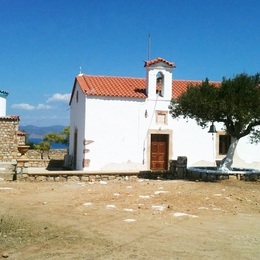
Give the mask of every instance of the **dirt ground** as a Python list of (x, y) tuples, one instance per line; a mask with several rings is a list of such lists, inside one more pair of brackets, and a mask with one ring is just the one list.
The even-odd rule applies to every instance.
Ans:
[(260, 182), (249, 182), (232, 179), (216, 182), (195, 182), (176, 180), (169, 181), (140, 179), (133, 181), (128, 180), (104, 181), (92, 183), (74, 182), (14, 182), (0, 181), (0, 258), (33, 260), (38, 259), (259, 259), (260, 253)]

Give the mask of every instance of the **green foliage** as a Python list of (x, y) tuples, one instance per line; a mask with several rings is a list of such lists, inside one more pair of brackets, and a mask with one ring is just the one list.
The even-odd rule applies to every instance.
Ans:
[(259, 133), (256, 128), (260, 125), (260, 74), (250, 76), (244, 73), (242, 73), (230, 79), (223, 78), (221, 84), (212, 84), (207, 79), (200, 84), (189, 86), (186, 92), (185, 92), (175, 100), (171, 100), (170, 113), (174, 119), (179, 117), (195, 119), (200, 126), (205, 127), (210, 123), (215, 122), (221, 122), (224, 124), (226, 132), (237, 139), (239, 139), (244, 136), (251, 134), (251, 140), (257, 141), (259, 137)]
[(250, 136), (250, 142), (253, 143), (257, 143), (255, 144), (260, 143), (260, 129), (256, 129), (254, 130), (253, 130)]
[(61, 143), (66, 145), (67, 147), (69, 144), (69, 136), (70, 130), (69, 126), (68, 126), (64, 128), (59, 134), (54, 132), (46, 134), (43, 139), (43, 142), (55, 143)]
[(61, 138), (61, 143), (67, 146), (68, 148), (69, 144), (69, 140), (70, 130), (70, 126), (68, 126), (64, 128), (61, 132), (62, 140)]
[(62, 130), (60, 134), (53, 132), (49, 133), (44, 136), (43, 141), (38, 144), (39, 145), (34, 145), (34, 148), (38, 150), (45, 151), (49, 151), (51, 146), (51, 143), (61, 143), (66, 145), (67, 147), (69, 144), (69, 136), (70, 130), (69, 125)]
[(29, 149), (35, 149), (35, 144), (32, 142), (28, 142), (27, 140), (26, 145), (29, 145)]
[(181, 116), (185, 118), (195, 119), (200, 126), (205, 127), (209, 122), (215, 121), (215, 116), (217, 103), (217, 99), (218, 91), (215, 85), (209, 83), (208, 78), (200, 84), (192, 84), (188, 87), (187, 91), (182, 94), (177, 100), (171, 100), (170, 113), (175, 119)]
[(50, 142), (44, 141), (40, 142), (38, 145), (34, 145), (34, 148), (37, 150), (39, 150), (43, 152), (44, 151), (49, 151), (50, 149), (50, 145), (51, 147)]
[(62, 142), (62, 136), (61, 136), (58, 134), (54, 132), (50, 133), (49, 133), (44, 136), (43, 141), (45, 142), (54, 143), (58, 143)]

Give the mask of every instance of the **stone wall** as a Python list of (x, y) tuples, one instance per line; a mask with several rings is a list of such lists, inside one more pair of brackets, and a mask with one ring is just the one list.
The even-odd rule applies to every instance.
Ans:
[(18, 133), (19, 117), (17, 116), (9, 116), (7, 117), (0, 117), (0, 162), (11, 162), (15, 160), (16, 160), (18, 151), (17, 148), (19, 142), (18, 137)]
[[(28, 160), (28, 162), (26, 162), (26, 169), (31, 168), (41, 168), (56, 169), (60, 169), (63, 167), (64, 157), (66, 153), (67, 155), (67, 150), (65, 149), (54, 149), (49, 151), (49, 157), (45, 152), (43, 155), (43, 159), (41, 159), (41, 152), (37, 150), (30, 150), (26, 153)], [(17, 164), (17, 158), (19, 160), (20, 155), (18, 151), (16, 153), (16, 159), (14, 159), (10, 162), (1, 162), (0, 160), (0, 179), (12, 179), (12, 175), (16, 172), (14, 171), (19, 171), (19, 167)]]
[(41, 151), (34, 149), (29, 149), (27, 153), (26, 154), (28, 158), (33, 160), (34, 159), (42, 159), (46, 160), (55, 159), (64, 159), (64, 155), (67, 154), (67, 150), (65, 149), (52, 149), (48, 152), (44, 152), (42, 153)]
[(17, 137), (18, 141), (18, 145), (24, 145), (25, 143), (25, 138), (26, 134), (20, 131), (18, 131)]
[(37, 175), (29, 174), (31, 175), (26, 174), (18, 175), (18, 179), (19, 181), (40, 182), (52, 182), (50, 181), (61, 182), (71, 181), (74, 182), (96, 182), (105, 181), (103, 182), (110, 181), (120, 180), (131, 181), (136, 181), (138, 178), (138, 173), (130, 175), (118, 174), (99, 174), (101, 175), (95, 174), (77, 174), (77, 171), (73, 174), (68, 175), (70, 174), (50, 175)]
[(26, 153), (26, 155), (28, 159), (28, 167), (37, 168), (60, 168), (62, 167), (65, 154), (67, 154), (67, 150), (65, 149), (55, 149), (51, 150), (48, 152), (42, 152), (38, 150), (32, 149)]

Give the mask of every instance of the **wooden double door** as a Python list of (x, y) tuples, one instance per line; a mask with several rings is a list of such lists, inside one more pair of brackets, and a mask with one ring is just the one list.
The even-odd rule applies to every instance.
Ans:
[(153, 170), (167, 170), (168, 168), (168, 163), (169, 157), (168, 159), (169, 153), (169, 135), (167, 134), (151, 134), (151, 143), (150, 162), (150, 169)]

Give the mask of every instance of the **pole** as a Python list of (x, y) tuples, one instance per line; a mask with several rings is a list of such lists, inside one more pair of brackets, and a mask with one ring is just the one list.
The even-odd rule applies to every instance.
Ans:
[(150, 34), (149, 32), (148, 39), (148, 62), (150, 59), (150, 55), (151, 43), (151, 39)]

